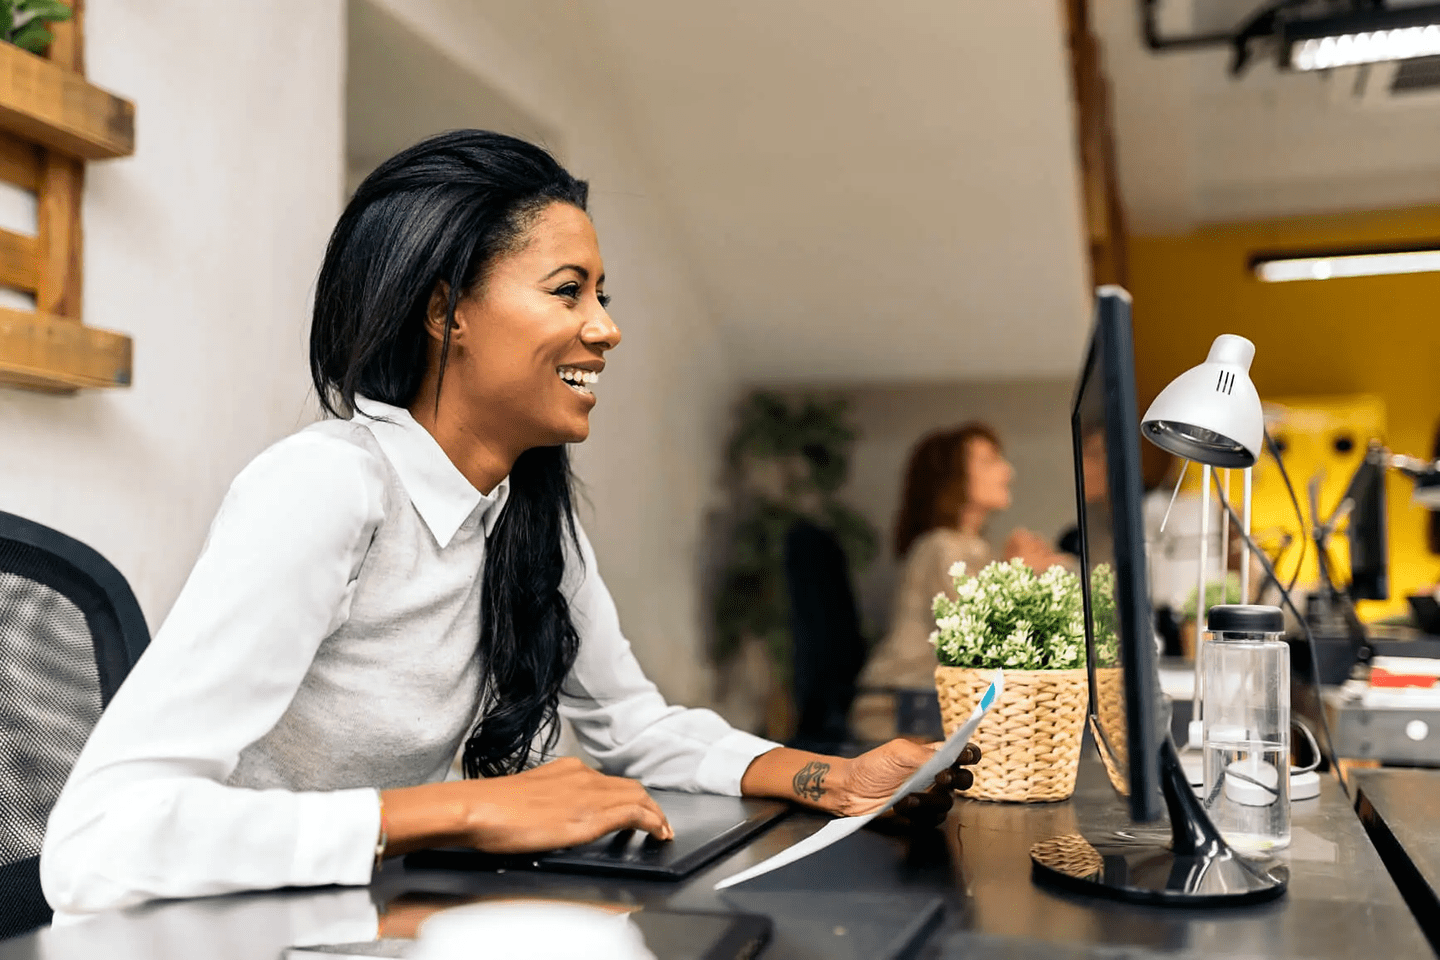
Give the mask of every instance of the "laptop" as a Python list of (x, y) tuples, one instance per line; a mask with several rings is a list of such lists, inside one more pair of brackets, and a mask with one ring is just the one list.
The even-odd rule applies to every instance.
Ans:
[(522, 869), (676, 881), (683, 879), (774, 825), (792, 809), (786, 802), (650, 789), (650, 794), (661, 807), (676, 835), (672, 841), (657, 841), (639, 831), (624, 831), (608, 834), (590, 843), (541, 854), (495, 855), (464, 848), (438, 848), (409, 853), (403, 860), (408, 869), (475, 870)]

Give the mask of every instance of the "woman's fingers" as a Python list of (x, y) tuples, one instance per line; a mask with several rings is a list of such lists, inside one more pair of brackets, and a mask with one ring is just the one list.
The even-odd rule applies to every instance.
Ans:
[(661, 810), (652, 800), (648, 803), (638, 802), (623, 804), (605, 810), (606, 817), (601, 824), (604, 828), (598, 832), (597, 837), (619, 830), (637, 830), (642, 831), (662, 840), (673, 839), (673, 831)]
[(957, 764), (964, 765), (972, 765), (980, 761), (981, 755), (981, 749), (971, 741), (962, 750), (957, 760)]

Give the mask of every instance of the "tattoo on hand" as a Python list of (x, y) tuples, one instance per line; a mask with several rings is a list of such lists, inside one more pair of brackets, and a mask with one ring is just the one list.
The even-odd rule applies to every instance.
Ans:
[(819, 801), (825, 792), (824, 783), (824, 778), (830, 769), (830, 764), (817, 761), (812, 761), (797, 772), (793, 779), (793, 787), (797, 796), (813, 801)]

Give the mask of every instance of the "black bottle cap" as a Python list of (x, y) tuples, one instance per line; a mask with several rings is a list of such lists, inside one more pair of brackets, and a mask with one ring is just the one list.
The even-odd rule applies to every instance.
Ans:
[(1213, 632), (1260, 633), (1280, 633), (1284, 631), (1284, 615), (1279, 607), (1265, 605), (1218, 605), (1210, 608), (1207, 620), (1208, 629)]

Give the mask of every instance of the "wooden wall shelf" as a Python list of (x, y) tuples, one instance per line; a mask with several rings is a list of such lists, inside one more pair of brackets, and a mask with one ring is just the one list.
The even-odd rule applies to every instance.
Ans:
[(133, 346), (128, 336), (82, 325), (83, 256), (81, 211), (86, 161), (130, 155), (134, 150), (134, 105), (85, 81), (83, 50), (83, 0), (67, 0), (74, 11), (71, 20), (52, 25), (54, 40), (43, 58), (0, 41), (0, 180), (36, 195), (36, 235), (0, 230), (0, 286), (34, 297), (34, 312), (0, 308), (0, 385), (57, 393), (70, 393), (82, 388), (130, 386)]
[(118, 333), (85, 326), (68, 319), (41, 314), (0, 308), (0, 383), (51, 392), (69, 392), (81, 388), (129, 386), (132, 366), (132, 344), (130, 338)]
[(96, 160), (125, 156), (134, 152), (134, 104), (88, 83), (81, 74), (7, 43), (0, 43), (0, 128), (23, 139), (79, 159)]

